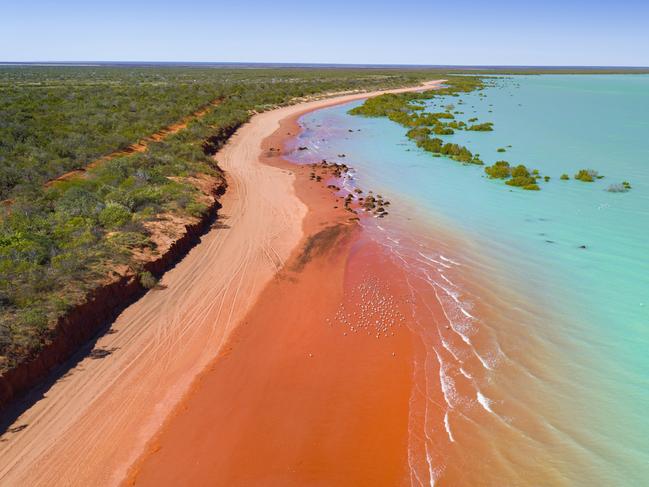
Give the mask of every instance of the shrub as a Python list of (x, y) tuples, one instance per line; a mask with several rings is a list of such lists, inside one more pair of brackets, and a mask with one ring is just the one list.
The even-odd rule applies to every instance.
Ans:
[(449, 127), (439, 124), (441, 125), (436, 125), (433, 130), (434, 134), (439, 135), (452, 135), (455, 131)]
[(583, 182), (592, 182), (596, 179), (600, 178), (597, 171), (590, 169), (581, 169), (576, 175), (575, 173), (574, 179), (579, 180)]
[(133, 231), (120, 231), (113, 234), (108, 238), (108, 242), (118, 249), (130, 249), (141, 248), (152, 245), (149, 239), (144, 233)]
[(540, 189), (536, 182), (535, 178), (528, 176), (518, 176), (510, 178), (505, 184), (516, 187), (520, 187), (526, 190), (538, 190)]
[(101, 200), (92, 192), (84, 187), (80, 186), (72, 186), (64, 192), (56, 203), (56, 210), (69, 216), (93, 216), (101, 208), (102, 204)]
[[(530, 173), (526, 166), (522, 165), (517, 165), (519, 166), (514, 167), (511, 172), (512, 177), (516, 178), (519, 177), (530, 177)], [(529, 178), (532, 179), (534, 178)]]
[(158, 282), (156, 278), (148, 271), (144, 271), (139, 274), (139, 279), (142, 286), (146, 289), (152, 289), (156, 286)]
[(485, 173), (491, 178), (502, 179), (508, 179), (511, 175), (511, 169), (509, 163), (506, 161), (499, 161), (490, 166), (484, 168)]
[(104, 228), (113, 229), (121, 227), (131, 220), (131, 213), (128, 208), (116, 203), (109, 203), (99, 214), (99, 221)]
[(467, 130), (472, 131), (493, 131), (493, 123), (491, 122), (487, 122), (480, 124), (472, 125), (467, 128)]
[(568, 175), (568, 174), (565, 173), (561, 175), (560, 179), (563, 180), (568, 180), (570, 179)]
[(205, 213), (207, 209), (207, 205), (200, 202), (196, 202), (192, 201), (187, 204), (185, 208), (189, 214), (195, 217), (200, 217)]
[(430, 135), (431, 131), (428, 127), (418, 127), (412, 129), (407, 132), (407, 137), (418, 142), (426, 139)]
[(453, 114), (452, 113), (444, 112), (437, 112), (432, 114), (435, 118), (442, 119), (453, 119), (455, 118)]

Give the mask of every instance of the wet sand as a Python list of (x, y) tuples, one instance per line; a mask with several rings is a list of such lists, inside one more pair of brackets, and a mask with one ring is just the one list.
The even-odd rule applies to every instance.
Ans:
[[(407, 482), (408, 411), (412, 374), (411, 336), (407, 327), (398, 327), (393, 335), (377, 337), (376, 329), (354, 331), (333, 321), (344, 294), (346, 274), (363, 275), (363, 262), (358, 262), (350, 268), (346, 264), (348, 253), (354, 245), (354, 230), (345, 230), (335, 235), (299, 273), (286, 271), (262, 295), (249, 316), (235, 332), (222, 354), (200, 378), (153, 442), (144, 458), (135, 468), (126, 485), (399, 485)], [(382, 292), (390, 295), (386, 285)]]
[[(307, 210), (294, 185), (295, 175), (291, 170), (260, 163), (260, 142), (276, 131), (282, 119), (311, 109), (364, 97), (369, 94), (354, 94), (287, 107), (257, 115), (236, 133), (216, 158), (227, 175), (229, 186), (218, 223), (181, 263), (163, 277), (160, 289), (151, 292), (121, 314), (108, 333), (99, 339), (94, 348), (105, 351), (98, 360), (90, 354), (47, 390), (2, 436), (0, 444), (0, 483), (10, 485), (116, 485), (124, 478), (128, 468), (141, 454), (150, 439), (177, 406), (198, 374), (222, 352), (232, 332), (253, 306), (265, 306), (257, 298), (287, 261), (306, 233), (302, 225)], [(383, 372), (379, 363), (359, 376), (368, 380)], [(269, 359), (267, 368), (278, 375), (282, 364)], [(244, 323), (237, 336), (255, 335)], [(283, 350), (291, 349), (290, 342), (277, 341)], [(316, 283), (321, 287), (328, 282), (323, 273)], [(283, 310), (296, 301), (287, 295)], [(323, 315), (333, 301), (321, 303)], [(248, 358), (254, 363), (254, 341)], [(345, 380), (334, 380), (331, 386), (345, 384)], [(312, 402), (323, 400), (322, 396), (314, 395)]]

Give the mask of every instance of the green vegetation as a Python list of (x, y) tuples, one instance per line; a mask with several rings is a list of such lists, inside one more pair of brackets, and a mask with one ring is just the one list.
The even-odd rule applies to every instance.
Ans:
[(560, 178), (562, 180), (569, 180), (570, 178), (568, 174), (564, 173), (563, 173)]
[(506, 184), (512, 186), (516, 187), (520, 187), (525, 190), (540, 190), (539, 186), (536, 183), (536, 179), (528, 176), (517, 176), (510, 179), (506, 181)]
[(434, 127), (433, 132), (434, 134), (439, 135), (451, 135), (455, 132), (452, 128), (439, 124)]
[[(443, 155), (462, 163), (480, 165), (484, 163), (466, 147), (451, 143), (444, 143), (442, 139), (429, 137), (433, 135), (451, 135), (456, 130), (468, 129), (466, 123), (455, 121), (452, 112), (454, 105), (450, 104), (445, 106), (446, 112), (430, 113), (422, 112), (423, 108), (419, 103), (424, 100), (429, 100), (436, 97), (452, 95), (483, 88), (482, 80), (477, 77), (460, 77), (452, 76), (447, 82), (445, 87), (438, 90), (430, 90), (418, 93), (414, 92), (397, 94), (388, 94), (369, 99), (362, 104), (350, 110), (349, 114), (370, 117), (385, 117), (410, 129), (407, 134), (420, 148), (439, 156)], [(480, 125), (491, 127), (491, 123)], [(454, 120), (451, 122), (445, 122), (441, 120)]]
[[(421, 92), (411, 92), (396, 94), (386, 94), (366, 100), (363, 104), (350, 110), (349, 114), (371, 117), (387, 117), (396, 122), (415, 120), (416, 115), (415, 111), (420, 111), (424, 108), (416, 103), (423, 101), (460, 92), (469, 92), (483, 87), (482, 80), (478, 77), (451, 76), (445, 87), (438, 90), (428, 90)], [(426, 114), (433, 120), (444, 119), (451, 119), (455, 117), (450, 112), (454, 109), (454, 105), (446, 105), (447, 112)]]
[[(367, 100), (362, 104), (350, 110), (349, 114), (370, 117), (385, 117), (409, 129), (406, 135), (420, 148), (431, 153), (436, 157), (446, 156), (461, 163), (483, 165), (478, 153), (474, 155), (467, 147), (452, 143), (446, 143), (440, 138), (431, 136), (441, 136), (452, 135), (458, 130), (476, 131), (480, 132), (493, 131), (493, 122), (478, 123), (478, 117), (469, 118), (468, 123), (456, 120), (454, 114), (464, 113), (455, 111), (455, 105), (451, 104), (444, 105), (445, 112), (434, 113), (425, 111), (424, 100), (430, 100), (438, 97), (457, 96), (461, 93), (482, 90), (486, 85), (481, 77), (451, 76), (443, 89), (415, 93), (387, 94)], [(523, 164), (512, 168), (507, 161), (498, 161), (492, 165), (484, 168), (486, 175), (491, 179), (504, 179), (507, 185), (528, 190), (540, 190), (538, 180), (549, 182), (551, 177), (541, 175), (538, 169), (530, 171)], [(602, 178), (596, 171), (584, 169), (575, 174), (575, 179), (589, 183)], [(631, 188), (623, 185), (612, 185), (608, 191), (620, 192)], [(510, 146), (497, 148), (497, 153), (505, 153)], [(570, 179), (567, 174), (562, 174), (560, 180)], [(459, 99), (458, 105), (465, 103)], [(487, 96), (479, 92), (480, 97)]]
[[(155, 286), (155, 277), (141, 271), (142, 256), (158, 255), (152, 228), (165, 219), (192, 222), (209, 208), (195, 180), (199, 177), (220, 181), (221, 173), (211, 157), (253, 112), (259, 112), (318, 93), (412, 85), (437, 75), (430, 72), (363, 69), (263, 69), (111, 67), (0, 67), (0, 201), (0, 337), (0, 372), (33, 355), (51, 339), (56, 320), (98, 286), (108, 281), (116, 268), (131, 269), (145, 288)], [(47, 185), (45, 183), (71, 170), (84, 168), (101, 156), (120, 150), (204, 107), (209, 107), (204, 117), (190, 121), (187, 128), (160, 141), (150, 143), (146, 152), (120, 155), (90, 168), (82, 176)], [(207, 105), (214, 100), (221, 100), (218, 106)]]
[(536, 177), (533, 175), (539, 171), (534, 169), (531, 174), (526, 166), (520, 165), (513, 167), (506, 161), (498, 161), (491, 166), (487, 166), (484, 170), (488, 177), (494, 179), (505, 179), (507, 185), (519, 187), (526, 190), (538, 190), (540, 189), (536, 182)]
[(139, 278), (140, 282), (144, 288), (149, 289), (154, 289), (157, 284), (157, 279), (149, 272), (148, 271), (144, 271), (139, 274)]
[(603, 176), (599, 176), (598, 172), (594, 170), (590, 169), (581, 169), (576, 175), (575, 173), (574, 179), (584, 182), (594, 182), (595, 179), (601, 179)]
[(417, 146), (425, 150), (434, 154), (445, 155), (452, 159), (462, 163), (482, 165), (483, 163), (477, 156), (472, 154), (466, 147), (451, 143), (444, 144), (443, 140), (438, 138), (425, 138), (417, 142)]
[(486, 122), (484, 123), (472, 125), (467, 128), (467, 130), (472, 131), (493, 131), (493, 123), (491, 122)]
[(511, 169), (510, 164), (506, 161), (498, 161), (491, 166), (488, 166), (484, 168), (485, 173), (491, 178), (496, 179), (506, 179), (511, 177)]

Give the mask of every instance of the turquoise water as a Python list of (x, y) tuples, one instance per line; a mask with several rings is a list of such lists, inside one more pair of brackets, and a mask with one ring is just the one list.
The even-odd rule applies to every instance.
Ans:
[[(306, 128), (300, 143), (310, 146), (310, 156), (343, 161), (355, 168), (357, 184), (399, 202), (393, 217), (417, 219), (462, 234), (470, 251), (489, 258), (473, 261), (481, 273), (494, 275), (497, 282), (516, 291), (520, 299), (509, 306), (528, 311), (532, 317), (519, 337), (530, 336), (553, 352), (543, 390), (556, 411), (538, 414), (554, 415), (575, 456), (580, 457), (580, 467), (560, 466), (569, 485), (647, 485), (649, 481), (649, 75), (565, 75), (495, 78), (484, 91), (429, 102), (430, 112), (452, 102), (462, 121), (477, 116), (480, 122), (494, 122), (494, 132), (459, 132), (443, 139), (465, 145), (489, 164), (501, 159), (525, 165), (553, 178), (536, 192), (512, 189), (500, 181), (485, 179), (482, 167), (467, 166), (423, 152), (405, 136), (406, 129), (386, 119), (367, 119), (346, 114), (355, 103), (310, 113), (301, 120)], [(571, 176), (582, 168), (593, 168), (606, 177), (593, 183), (574, 181)], [(628, 193), (605, 192), (608, 185), (628, 179), (634, 188)], [(509, 340), (507, 347), (524, 349), (526, 343), (512, 344)], [(506, 349), (501, 342), (504, 355), (524, 352)], [(558, 180), (562, 172), (571, 175), (570, 181)], [(542, 404), (545, 399), (536, 397), (530, 404)], [(510, 146), (504, 154), (495, 149)]]

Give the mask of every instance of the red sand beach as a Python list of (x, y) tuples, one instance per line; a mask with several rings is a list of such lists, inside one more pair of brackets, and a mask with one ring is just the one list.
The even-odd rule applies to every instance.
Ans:
[[(135, 467), (127, 483), (137, 485), (185, 484), (194, 485), (395, 485), (408, 482), (408, 407), (412, 386), (413, 338), (403, 319), (407, 310), (398, 310), (404, 293), (391, 283), (403, 282), (397, 267), (389, 263), (376, 244), (363, 240), (360, 228), (341, 207), (336, 210), (331, 191), (308, 179), (310, 169), (272, 160), (297, 172), (296, 191), (309, 209), (304, 225), (305, 239), (232, 336), (222, 354), (203, 373), (150, 446), (146, 455)], [(281, 124), (277, 137), (265, 142), (270, 147), (278, 147), (287, 133), (296, 134), (295, 116)], [(340, 310), (359, 310), (369, 305), (357, 318), (342, 324)], [(362, 295), (347, 292), (360, 287), (365, 290)]]

